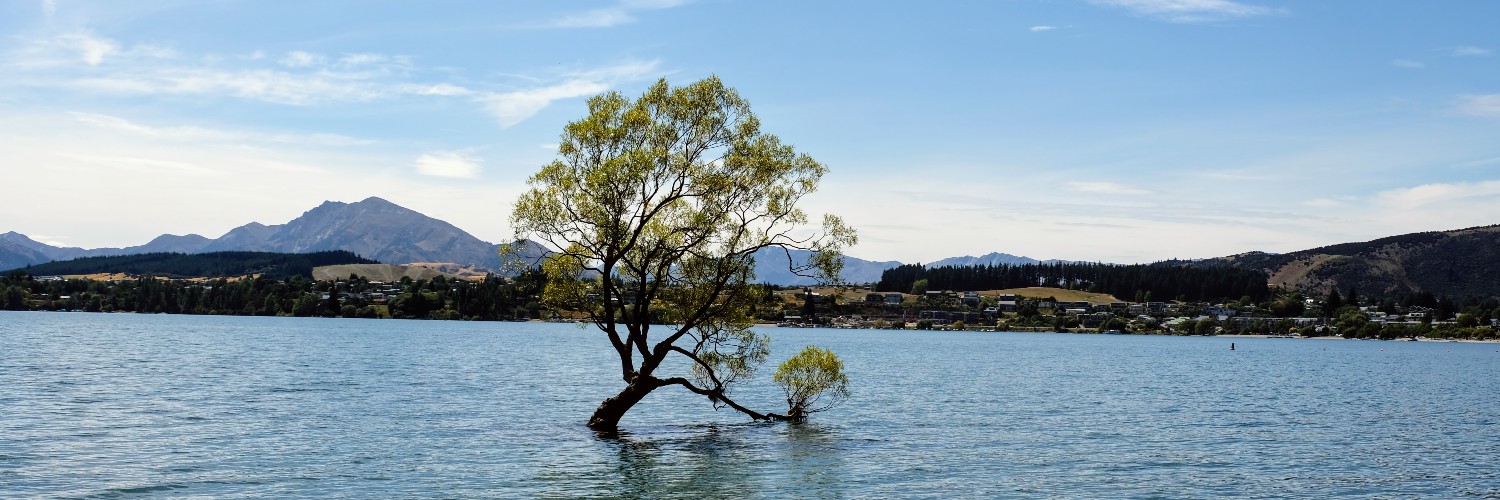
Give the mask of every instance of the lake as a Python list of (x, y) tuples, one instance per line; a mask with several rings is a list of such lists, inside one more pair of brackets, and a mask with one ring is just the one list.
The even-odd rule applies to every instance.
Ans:
[(827, 346), (844, 358), (854, 394), (846, 403), (803, 424), (755, 423), (676, 387), (657, 390), (623, 420), (620, 439), (599, 439), (582, 425), (597, 404), (622, 386), (607, 341), (597, 331), (566, 324), (0, 312), (0, 497), (348, 497), (647, 497), (651, 498), (1038, 497), (1500, 497), (1500, 344), (1003, 333), (973, 333), (769, 328), (774, 353), (755, 382), (736, 391), (737, 401), (762, 411), (785, 411), (785, 402), (768, 379), (776, 364), (808, 344)]

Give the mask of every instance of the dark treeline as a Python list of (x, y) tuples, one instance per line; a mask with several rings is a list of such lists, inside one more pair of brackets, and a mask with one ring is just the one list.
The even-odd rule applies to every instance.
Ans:
[(521, 320), (539, 317), (541, 307), (537, 299), (545, 280), (539, 271), (526, 272), (512, 280), (491, 276), (477, 282), (439, 277), (428, 280), (405, 279), (391, 283), (372, 282), (354, 275), (346, 279), (315, 281), (296, 275), (284, 280), (268, 278), (183, 280), (146, 277), (119, 281), (67, 280), (41, 280), (17, 270), (0, 276), (0, 310), (49, 310), (224, 315), (295, 316), (432, 319)]
[(376, 262), (347, 251), (340, 250), (297, 254), (285, 253), (235, 251), (194, 254), (172, 253), (153, 253), (117, 256), (87, 257), (64, 261), (56, 261), (27, 267), (24, 271), (33, 276), (58, 275), (83, 275), (101, 273), (121, 273), (133, 275), (152, 275), (166, 277), (224, 276), (260, 275), (265, 278), (286, 279), (296, 276), (311, 278), (313, 267), (347, 264), (372, 264)]
[(1235, 300), (1247, 297), (1255, 301), (1263, 301), (1271, 296), (1266, 273), (1224, 266), (1199, 268), (1167, 265), (1118, 265), (1094, 263), (1045, 263), (1043, 264), (923, 267), (919, 264), (903, 265), (884, 271), (877, 287), (878, 291), (917, 293), (927, 290), (987, 290), (1041, 286), (1081, 290), (1110, 294), (1123, 299), (1199, 301)]

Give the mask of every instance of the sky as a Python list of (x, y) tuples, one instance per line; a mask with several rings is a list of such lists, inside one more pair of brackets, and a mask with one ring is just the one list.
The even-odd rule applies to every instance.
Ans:
[(1500, 1), (1024, 0), (903, 2), (698, 0), (541, 2), (0, 0), (0, 232), (17, 231), (49, 244), (90, 248), (140, 245), (163, 233), (217, 236), (248, 222), (283, 224), (326, 200), (355, 202), (374, 195), (451, 223), (489, 242), (510, 239), (509, 208), (531, 174), (553, 159), (563, 126), (584, 116), (587, 97), (611, 90), (635, 97), (661, 77), (678, 86), (715, 74), (750, 102), (764, 129), (831, 168), (817, 193), (803, 201), (810, 214), (837, 213), (859, 231), (860, 243), (846, 252), (862, 259), (926, 262), (952, 256), (1002, 252), (1039, 258), (1126, 263), (1223, 256), (1249, 251), (1285, 252), (1407, 233), (1500, 223)]

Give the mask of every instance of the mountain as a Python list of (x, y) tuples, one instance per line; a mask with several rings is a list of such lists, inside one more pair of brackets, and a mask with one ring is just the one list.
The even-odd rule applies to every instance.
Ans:
[(270, 251), (270, 241), (282, 226), (278, 225), (268, 226), (254, 221), (245, 225), (232, 229), (224, 235), (202, 248), (203, 251)]
[(236, 228), (217, 240), (203, 247), (201, 251), (246, 250), (297, 253), (331, 250), (344, 250), (385, 263), (447, 262), (493, 269), (500, 267), (497, 245), (479, 239), (448, 223), (400, 206), (378, 197), (372, 197), (356, 203), (327, 201), (285, 224), (269, 226), (253, 223)]
[(0, 234), (0, 269), (9, 269), (55, 261), (83, 258), (165, 252), (174, 253), (196, 253), (213, 240), (194, 234), (183, 236), (164, 234), (143, 245), (123, 248), (108, 248), (86, 249), (75, 247), (57, 247), (36, 241), (22, 234), (13, 231)]
[(1413, 233), (1364, 242), (1340, 244), (1283, 254), (1255, 252), (1193, 262), (1188, 265), (1227, 265), (1265, 271), (1270, 277), (1270, 283), (1317, 297), (1335, 288), (1343, 292), (1353, 288), (1364, 297), (1397, 296), (1415, 292), (1426, 292), (1438, 296), (1463, 297), (1500, 295), (1500, 224), (1449, 231)]
[(198, 234), (179, 235), (163, 234), (144, 245), (121, 249), (122, 254), (151, 253), (199, 253), (208, 245), (214, 241)]
[(11, 231), (0, 235), (0, 269), (9, 269), (47, 262), (53, 260), (44, 249), (38, 248), (34, 245), (44, 245), (36, 242), (22, 234)]
[[(795, 260), (798, 265), (805, 264), (814, 252), (803, 250), (791, 250), (786, 252), (776, 249), (762, 249), (754, 254), (756, 261), (755, 269), (757, 282), (786, 286), (802, 286), (818, 284), (816, 279), (796, 275), (790, 271), (791, 262)], [(841, 274), (843, 281), (850, 283), (869, 283), (878, 282), (884, 270), (899, 266), (900, 262), (895, 261), (875, 262), (844, 256), (844, 267)]]
[(967, 256), (946, 258), (935, 262), (927, 263), (924, 267), (931, 268), (949, 266), (956, 267), (998, 265), (1020, 265), (1041, 263), (1041, 261), (1032, 258), (1004, 253), (993, 252), (979, 257)]

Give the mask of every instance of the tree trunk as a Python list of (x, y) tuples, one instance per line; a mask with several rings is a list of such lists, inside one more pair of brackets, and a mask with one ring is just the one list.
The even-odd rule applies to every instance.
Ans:
[(589, 420), (587, 426), (594, 431), (605, 434), (615, 434), (618, 430), (618, 424), (623, 415), (653, 390), (661, 386), (660, 380), (651, 377), (637, 375), (635, 379), (617, 395), (609, 398), (602, 402)]

